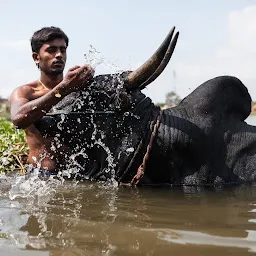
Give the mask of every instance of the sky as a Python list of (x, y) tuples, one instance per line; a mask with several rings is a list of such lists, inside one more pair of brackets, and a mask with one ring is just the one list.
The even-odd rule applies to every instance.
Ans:
[(252, 99), (256, 101), (256, 0), (175, 0), (95, 0), (53, 1), (9, 0), (1, 3), (0, 14), (1, 31), (0, 36), (1, 59), (0, 66), (1, 74), (0, 96), (7, 98), (17, 86), (30, 82), (39, 78), (39, 72), (33, 61), (30, 45), (30, 38), (35, 31), (45, 26), (58, 26), (67, 34), (70, 40), (67, 53), (68, 57), (65, 72), (72, 66), (88, 63), (94, 67), (96, 74), (112, 73), (121, 70), (134, 70), (146, 61), (155, 51), (173, 26), (181, 33), (173, 56), (163, 73), (143, 91), (148, 96), (156, 103), (164, 102), (166, 94), (171, 91), (175, 91), (182, 99), (202, 83), (214, 77), (222, 75), (230, 75), (238, 77), (248, 89)]

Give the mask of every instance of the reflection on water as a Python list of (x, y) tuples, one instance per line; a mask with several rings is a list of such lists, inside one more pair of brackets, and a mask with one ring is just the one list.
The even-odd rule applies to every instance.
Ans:
[[(27, 250), (36, 253), (43, 252), (47, 255), (168, 255), (172, 253), (199, 255), (211, 255), (232, 253), (232, 255), (248, 255), (256, 252), (256, 186), (230, 188), (219, 191), (212, 189), (155, 189), (149, 188), (143, 189), (106, 187), (100, 184), (65, 182), (57, 185), (52, 183), (47, 185), (52, 194), (38, 200), (38, 193), (34, 192), (28, 198), (20, 197), (10, 200), (9, 194), (13, 185), (8, 177), (1, 177), (3, 186), (0, 203), (0, 251), (15, 250)], [(34, 200), (30, 200), (34, 194)]]
[[(51, 178), (40, 179), (37, 175), (26, 177), (21, 176), (9, 177), (1, 174), (0, 179), (0, 255), (71, 255), (192, 255), (247, 255), (256, 254), (256, 185), (235, 187), (222, 189), (187, 187), (173, 189), (165, 188), (161, 189), (151, 188), (145, 188), (141, 189), (108, 187), (102, 184), (88, 183), (79, 183)], [(248, 123), (256, 125), (256, 117), (248, 117)]]

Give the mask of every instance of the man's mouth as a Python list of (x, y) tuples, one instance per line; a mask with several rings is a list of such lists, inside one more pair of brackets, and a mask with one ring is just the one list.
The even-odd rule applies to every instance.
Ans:
[(64, 65), (64, 62), (58, 61), (59, 62), (55, 62), (51, 65), (54, 66), (59, 66), (57, 67), (62, 66)]

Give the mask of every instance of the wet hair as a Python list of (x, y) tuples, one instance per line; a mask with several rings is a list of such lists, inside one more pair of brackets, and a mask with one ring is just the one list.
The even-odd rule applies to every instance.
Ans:
[(43, 44), (50, 41), (57, 39), (64, 39), (66, 43), (66, 46), (68, 46), (69, 40), (67, 36), (60, 28), (51, 26), (52, 27), (44, 27), (34, 33), (30, 41), (31, 41), (31, 45), (32, 51), (33, 52), (39, 53), (39, 51)]

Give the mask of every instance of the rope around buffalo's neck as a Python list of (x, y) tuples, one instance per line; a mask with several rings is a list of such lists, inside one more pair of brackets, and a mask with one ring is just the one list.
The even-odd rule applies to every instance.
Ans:
[(151, 150), (152, 150), (152, 146), (158, 130), (162, 116), (162, 110), (160, 110), (159, 114), (152, 133), (150, 139), (145, 155), (144, 155), (142, 163), (137, 170), (137, 171), (136, 175), (132, 178), (131, 182), (127, 183), (120, 183), (121, 186), (137, 186), (143, 177), (144, 176), (147, 165), (147, 164)]

